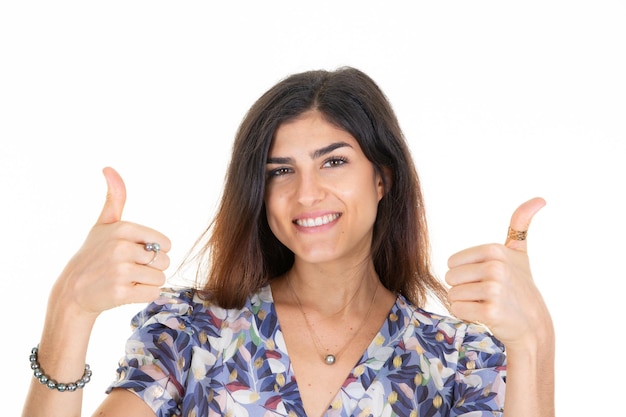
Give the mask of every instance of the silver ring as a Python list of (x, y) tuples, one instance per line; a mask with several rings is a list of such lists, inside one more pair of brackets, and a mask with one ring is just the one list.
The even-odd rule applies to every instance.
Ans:
[(142, 264), (146, 266), (150, 265), (155, 262), (156, 259), (160, 250), (160, 246), (158, 243), (153, 242), (149, 243), (145, 243), (143, 248), (147, 251), (155, 252), (151, 260), (148, 263)]

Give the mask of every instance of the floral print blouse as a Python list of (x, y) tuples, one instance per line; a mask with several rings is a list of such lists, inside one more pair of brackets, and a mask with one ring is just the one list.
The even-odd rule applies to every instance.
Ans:
[[(193, 289), (170, 289), (132, 319), (134, 330), (126, 345), (126, 354), (120, 362), (116, 381), (107, 389), (122, 388), (132, 391), (146, 402), (159, 417), (174, 416), (192, 417), (215, 416), (252, 417), (301, 417), (305, 415), (297, 384), (274, 306), (270, 287), (266, 286), (251, 296), (241, 310), (225, 310), (200, 299)], [(502, 416), (504, 398), (506, 367), (504, 348), (484, 327), (429, 313), (412, 305), (403, 296), (398, 296), (384, 324), (350, 374), (325, 413), (325, 417), (374, 416), (432, 417), (437, 416)]]

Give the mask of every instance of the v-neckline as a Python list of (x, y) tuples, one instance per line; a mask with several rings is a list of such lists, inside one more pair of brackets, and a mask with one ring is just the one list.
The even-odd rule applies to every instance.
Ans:
[[(346, 377), (328, 405), (331, 405), (337, 401), (341, 395), (342, 389), (351, 383), (358, 381), (362, 381), (365, 366), (376, 371), (380, 370), (395, 351), (384, 344), (383, 329), (390, 326), (390, 317), (396, 313), (400, 309), (398, 295), (395, 300), (389, 309), (385, 318), (380, 327), (355, 364), (350, 370)], [(268, 284), (266, 289), (270, 308), (270, 313), (276, 317), (276, 327), (272, 336), (281, 335), (282, 343), (277, 343), (276, 347), (280, 349), (284, 354), (282, 358), (283, 364), (288, 371), (287, 380), (292, 379), (297, 387), (298, 397), (293, 399), (284, 401), (297, 406), (294, 408), (300, 408), (304, 409), (304, 404), (300, 392), (297, 375), (295, 374), (292, 362), (284, 336), (279, 316), (277, 311), (273, 292), (270, 284)], [(372, 378), (364, 389), (367, 390), (374, 381)], [(327, 408), (321, 417), (327, 417), (329, 408)], [(341, 416), (344, 417), (345, 408), (342, 407), (342, 411)], [(298, 404), (294, 404), (297, 400)]]

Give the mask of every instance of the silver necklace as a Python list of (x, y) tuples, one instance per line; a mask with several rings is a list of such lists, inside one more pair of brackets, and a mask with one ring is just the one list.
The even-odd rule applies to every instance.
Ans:
[[(312, 336), (313, 341), (325, 364), (332, 365), (336, 362), (338, 358), (345, 350), (349, 344), (350, 340), (345, 343), (338, 352), (334, 354), (329, 352), (328, 349), (323, 347), (308, 318), (304, 311), (300, 300), (297, 294), (293, 288), (290, 281), (289, 274), (286, 278), (288, 286), (296, 301), (299, 309), (303, 316), (306, 324)], [(379, 285), (377, 284), (367, 311), (354, 336), (358, 334), (363, 325), (368, 319), (372, 309)], [(356, 292), (355, 294), (339, 312), (344, 310), (352, 301), (356, 297)]]

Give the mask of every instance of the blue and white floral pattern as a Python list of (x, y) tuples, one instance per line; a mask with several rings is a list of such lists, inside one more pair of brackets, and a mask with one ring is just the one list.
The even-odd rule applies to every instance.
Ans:
[[(133, 318), (132, 324), (135, 329), (127, 343), (125, 355), (118, 369), (118, 379), (107, 389), (124, 388), (138, 394), (160, 417), (171, 416), (195, 417), (214, 416), (255, 417), (301, 417), (305, 415), (297, 384), (274, 306), (270, 287), (266, 286), (252, 296), (241, 310), (225, 310), (200, 299), (193, 289), (174, 289), (165, 291), (161, 297)], [(384, 324), (348, 377), (327, 410), (325, 417), (371, 416), (442, 417), (501, 416), (504, 403), (506, 364), (504, 348), (484, 327), (429, 313), (412, 305), (399, 295)]]

